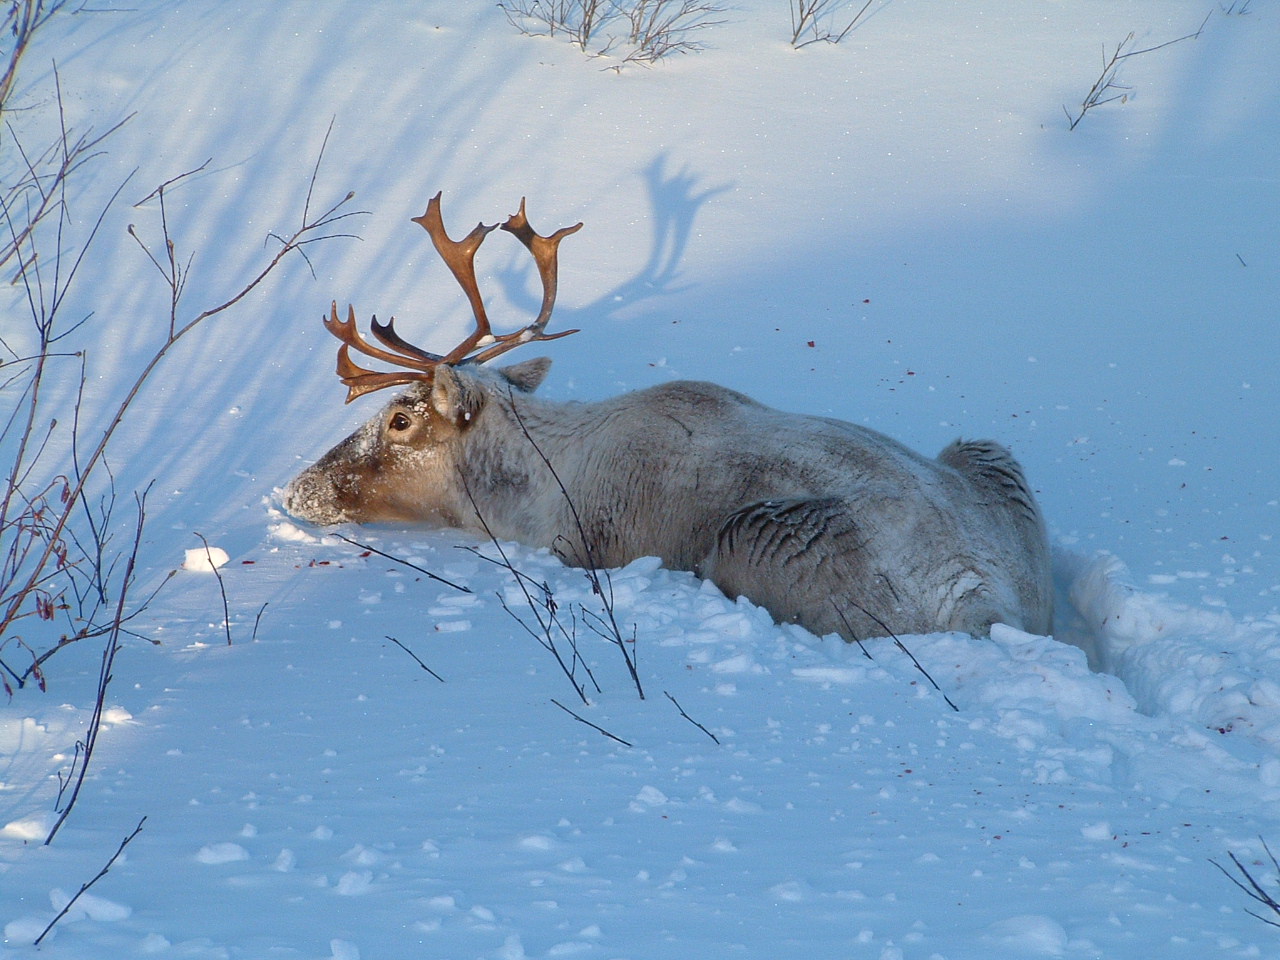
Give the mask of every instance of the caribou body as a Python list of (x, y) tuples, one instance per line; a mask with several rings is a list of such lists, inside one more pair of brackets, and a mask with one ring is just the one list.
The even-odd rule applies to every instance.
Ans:
[[(745, 596), (784, 621), (851, 639), (946, 630), (985, 634), (996, 621), (1043, 635), (1052, 629), (1049, 554), (1041, 512), (1016, 460), (994, 441), (956, 441), (931, 460), (873, 430), (838, 420), (780, 412), (718, 385), (687, 381), (673, 382), (594, 403), (555, 403), (534, 394), (551, 365), (545, 357), (497, 369), (479, 364), (523, 343), (566, 335), (545, 333), (554, 298), (558, 243), (577, 226), (543, 238), (529, 229), (523, 209), (502, 225), (532, 250), (543, 280), (544, 300), (538, 320), (514, 334), (492, 335), (474, 277), (473, 254), (491, 227), (479, 226), (462, 242), (448, 239), (440, 219), (438, 195), (419, 219), (472, 302), (478, 329), (448, 355), (437, 356), (405, 343), (389, 324), (371, 326), (381, 348), (358, 335), (353, 309), (342, 322), (335, 306), (325, 326), (342, 341), (338, 371), (352, 398), (383, 386), (410, 385), (377, 415), (294, 479), (283, 492), (284, 507), (298, 518), (317, 523), (414, 522), (457, 528), (551, 549), (573, 565), (611, 568), (645, 555), (711, 580), (729, 596)], [(350, 348), (405, 368), (380, 374), (353, 364)]]

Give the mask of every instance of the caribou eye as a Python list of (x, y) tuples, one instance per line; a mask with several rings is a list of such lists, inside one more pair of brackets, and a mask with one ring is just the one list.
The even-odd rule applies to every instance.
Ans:
[(411, 420), (404, 412), (397, 412), (390, 417), (389, 425), (390, 429), (399, 432), (407, 430), (412, 424)]

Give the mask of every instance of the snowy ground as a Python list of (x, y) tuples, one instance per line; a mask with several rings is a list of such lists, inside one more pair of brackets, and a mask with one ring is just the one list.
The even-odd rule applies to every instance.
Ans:
[[(233, 644), (227, 646), (217, 580), (181, 569), (155, 603), (117, 661), (105, 726), (86, 790), (54, 844), (43, 847), (58, 781), (90, 713), (99, 649), (70, 650), (51, 661), (49, 693), (26, 689), (0, 708), (0, 953), (7, 958), (690, 958), (1280, 957), (1280, 932), (1245, 914), (1248, 901), (1208, 862), (1234, 851), (1279, 893), (1258, 837), (1280, 842), (1280, 391), (1273, 370), (1279, 351), (1280, 8), (1264, 0), (1228, 16), (1218, 4), (1200, 37), (1125, 61), (1126, 102), (1099, 107), (1068, 133), (1065, 117), (1130, 30), (1144, 47), (1193, 32), (1212, 7), (1180, 0), (1018, 0), (981, 13), (967, 2), (886, 3), (841, 45), (791, 50), (782, 0), (742, 0), (699, 55), (621, 72), (557, 39), (520, 37), (492, 3), (184, 2), (70, 17), (30, 57), (28, 101), (47, 104), (55, 57), (71, 122), (105, 127), (136, 110), (82, 187), (85, 216), (136, 169), (75, 289), (90, 366), (90, 408), (106, 409), (156, 341), (167, 295), (124, 227), (158, 237), (155, 205), (129, 206), (171, 175), (214, 161), (173, 197), (169, 217), (181, 249), (197, 253), (185, 300), (190, 315), (232, 293), (268, 252), (263, 237), (295, 225), (326, 128), (334, 126), (316, 188), (322, 204), (355, 190), (361, 238), (316, 246), (236, 310), (183, 341), (137, 403), (111, 459), (118, 489), (152, 488), (139, 594), (180, 564), (202, 535), (225, 551)], [(958, 712), (888, 643), (860, 649), (774, 625), (762, 611), (641, 560), (612, 577), (619, 620), (635, 627), (643, 700), (613, 647), (582, 633), (599, 688), (584, 706), (552, 659), (501, 608), (523, 603), (509, 578), (444, 532), (389, 529), (339, 531), (472, 589), (467, 595), (279, 514), (272, 492), (378, 405), (343, 406), (320, 316), (335, 297), (439, 347), (459, 340), (465, 308), (411, 217), (440, 189), (457, 226), (504, 217), (525, 194), (535, 226), (588, 223), (563, 249), (557, 326), (584, 331), (551, 346), (550, 395), (585, 400), (679, 376), (716, 380), (777, 406), (864, 422), (931, 453), (961, 433), (1011, 444), (1036, 486), (1058, 546), (1058, 636), (905, 637)], [(496, 317), (526, 317), (532, 297), (526, 261), (497, 243), (482, 264)], [(596, 604), (583, 575), (531, 550), (511, 548), (520, 568), (551, 583), (562, 606)], [(37, 950), (30, 942), (145, 815), (146, 824), (123, 858)], [(46, 109), (16, 116), (18, 132), (40, 139), (54, 119)], [(554, 699), (629, 745), (578, 723)]]

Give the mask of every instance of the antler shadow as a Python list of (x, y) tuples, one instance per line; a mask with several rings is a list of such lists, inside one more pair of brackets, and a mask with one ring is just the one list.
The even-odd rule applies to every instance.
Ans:
[[(668, 153), (659, 154), (638, 172), (645, 184), (649, 197), (652, 231), (647, 259), (636, 274), (608, 290), (589, 303), (571, 310), (561, 307), (562, 312), (591, 316), (610, 316), (622, 309), (652, 298), (672, 295), (684, 289), (679, 283), (681, 262), (699, 212), (710, 199), (731, 189), (731, 183), (702, 187), (699, 177), (691, 172), (687, 164), (672, 171)], [(510, 268), (500, 272), (497, 278), (506, 297), (513, 303), (530, 310), (536, 309), (536, 300), (527, 281), (530, 274), (526, 261), (515, 261)]]

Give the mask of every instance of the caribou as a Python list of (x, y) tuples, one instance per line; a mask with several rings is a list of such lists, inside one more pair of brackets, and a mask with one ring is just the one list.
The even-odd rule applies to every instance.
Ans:
[[(542, 305), (534, 321), (511, 333), (493, 334), (475, 273), (475, 252), (496, 225), (479, 224), (459, 242), (446, 233), (438, 193), (417, 221), (469, 300), (475, 329), (447, 354), (433, 354), (401, 338), (391, 321), (370, 323), (375, 344), (360, 334), (353, 306), (341, 320), (335, 301), (323, 325), (339, 341), (337, 374), (348, 390), (347, 401), (391, 386), (407, 386), (384, 409), (287, 484), (280, 497), (287, 512), (305, 522), (425, 524), (547, 548), (571, 565), (603, 569), (648, 556), (711, 581), (730, 598), (744, 597), (768, 610), (775, 619), (850, 640), (941, 631), (987, 634), (996, 622), (1041, 635), (1051, 630), (1052, 596), (1048, 545), (1041, 511), (1017, 461), (1004, 446), (990, 440), (956, 440), (931, 459), (872, 429), (837, 419), (776, 411), (724, 386), (694, 381), (670, 382), (596, 402), (556, 402), (535, 394), (552, 363), (546, 356), (496, 368), (486, 363), (527, 343), (554, 340), (579, 331), (546, 332), (556, 298), (558, 248), (582, 223), (542, 236), (529, 225), (524, 204), (501, 225), (531, 252), (542, 286)], [(356, 364), (352, 351), (396, 368), (375, 371)]]

